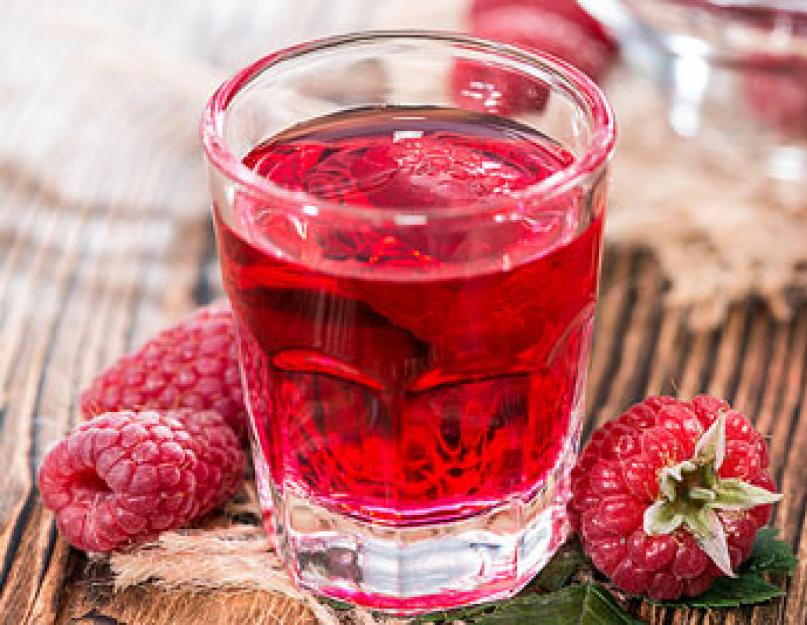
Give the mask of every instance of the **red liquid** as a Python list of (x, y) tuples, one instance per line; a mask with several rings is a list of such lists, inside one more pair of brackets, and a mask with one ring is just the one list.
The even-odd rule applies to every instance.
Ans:
[(465, 220), (431, 224), (373, 222), (347, 215), (312, 217), (242, 195), (235, 199), (232, 220), (242, 237), (216, 209), (224, 282), (239, 321), (248, 392), (256, 434), (276, 487), (355, 517), (402, 525), (460, 518), (514, 497), (530, 498), (547, 482), (574, 425), (571, 421), (587, 357), (597, 280), (601, 231), (601, 206), (589, 224), (578, 224), (579, 195), (569, 195), (531, 208), (513, 194), (570, 164), (572, 156), (547, 138), (525, 127), (493, 117), (449, 109), (402, 109), (359, 110), (309, 122), (261, 144), (243, 159), (248, 166), (280, 186), (351, 206), (431, 209), (473, 203), (502, 208), (504, 218), (480, 213), (470, 230)]

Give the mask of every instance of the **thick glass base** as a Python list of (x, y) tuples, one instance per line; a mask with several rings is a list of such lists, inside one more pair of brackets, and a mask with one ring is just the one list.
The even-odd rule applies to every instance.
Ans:
[(565, 507), (568, 500), (568, 475), (575, 458), (575, 447), (571, 443), (561, 457), (548, 484), (528, 501), (514, 498), (484, 513), (456, 521), (410, 527), (385, 527), (352, 518), (327, 509), (298, 495), (278, 492), (269, 478), (262, 458), (255, 458), (262, 501), (274, 505), (274, 509), (265, 516), (267, 527), (297, 583), (315, 593), (378, 610), (404, 615), (446, 609), (505, 598), (517, 593), (547, 562), (569, 534)]

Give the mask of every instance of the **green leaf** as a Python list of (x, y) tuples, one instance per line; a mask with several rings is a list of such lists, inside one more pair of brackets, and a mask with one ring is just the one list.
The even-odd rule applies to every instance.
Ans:
[(423, 623), (451, 623), (458, 621), (470, 624), (475, 623), (477, 618), (492, 611), (495, 606), (512, 601), (516, 601), (519, 597), (495, 603), (489, 603), (446, 611), (433, 612), (417, 616), (413, 618), (408, 622), (412, 624)]
[(607, 590), (596, 584), (567, 586), (557, 591), (545, 594), (533, 593), (522, 594), (511, 599), (489, 604), (451, 611), (428, 614), (416, 618), (413, 623), (431, 622), (445, 624), (461, 621), (469, 625), (643, 625), (643, 623), (626, 613)]
[(736, 607), (767, 602), (774, 598), (784, 596), (784, 590), (762, 578), (761, 573), (766, 572), (791, 573), (799, 563), (789, 545), (777, 538), (778, 530), (769, 527), (761, 529), (758, 533), (749, 558), (741, 567), (738, 576), (734, 578), (719, 577), (710, 589), (696, 598), (682, 599), (670, 602), (661, 602), (662, 605), (699, 607), (706, 608)]
[(759, 531), (748, 560), (741, 566), (741, 572), (761, 573), (765, 571), (791, 574), (798, 565), (798, 559), (793, 553), (789, 544), (777, 538), (778, 530), (767, 526)]
[(524, 598), (528, 602), (532, 600), (529, 591), (547, 592), (556, 591), (567, 585), (573, 577), (588, 560), (578, 540), (572, 539), (559, 549), (550, 561), (530, 583), (522, 594), (514, 598), (507, 600), (445, 611), (435, 612), (416, 617), (410, 622), (415, 623), (451, 623), (455, 621), (460, 621), (471, 623), (484, 614), (492, 612), (500, 606), (511, 603), (520, 603)]
[(350, 604), (340, 601), (326, 597), (320, 597), (319, 601), (327, 605), (337, 612), (342, 612), (352, 610), (354, 606)]
[[(455, 621), (462, 621), (471, 625), (642, 625), (639, 621), (627, 614), (606, 590), (597, 584), (565, 586), (586, 561), (585, 556), (577, 543), (573, 542), (564, 547), (529, 586), (553, 592), (547, 594), (525, 593), (511, 599), (489, 604), (421, 616), (413, 622), (451, 623)], [(788, 544), (777, 538), (778, 531), (773, 528), (764, 528), (759, 531), (749, 559), (743, 564), (736, 578), (720, 577), (710, 589), (698, 597), (656, 603), (670, 607), (731, 608), (767, 602), (785, 594), (782, 589), (762, 578), (762, 572), (791, 573), (799, 563)]]
[(683, 598), (673, 601), (655, 602), (661, 605), (676, 607), (685, 606), (703, 608), (731, 608), (762, 603), (778, 597), (784, 596), (784, 592), (781, 588), (766, 581), (759, 575), (755, 573), (744, 573), (734, 578), (723, 577), (717, 578), (709, 590), (695, 598)]
[(535, 587), (545, 591), (556, 591), (568, 584), (571, 579), (586, 562), (586, 558), (578, 541), (573, 540), (561, 548), (531, 583), (531, 587)]
[(641, 625), (641, 622), (626, 613), (613, 598), (608, 591), (596, 584), (569, 586), (553, 593), (523, 595), (513, 600), (498, 605), (493, 611), (472, 622), (476, 625)]

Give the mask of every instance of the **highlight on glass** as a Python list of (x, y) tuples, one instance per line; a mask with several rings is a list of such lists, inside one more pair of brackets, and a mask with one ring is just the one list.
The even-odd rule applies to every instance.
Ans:
[[(576, 69), (550, 57), (459, 35), (405, 31), (362, 33), (307, 43), (263, 58), (222, 85), (210, 100), (202, 122), (223, 282), (237, 319), (242, 374), (250, 413), (253, 456), (266, 527), (297, 583), (326, 596), (403, 614), (507, 597), (521, 588), (548, 560), (568, 535), (569, 473), (576, 456), (596, 298), (605, 203), (605, 169), (615, 141), (613, 115), (598, 88)], [(508, 85), (528, 89), (530, 110), (506, 106), (499, 96)], [(468, 73), (497, 79), (456, 81)]]

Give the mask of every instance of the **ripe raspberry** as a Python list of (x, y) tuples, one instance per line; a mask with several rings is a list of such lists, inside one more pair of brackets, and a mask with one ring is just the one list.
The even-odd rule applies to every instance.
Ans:
[(148, 540), (164, 530), (181, 527), (211, 510), (236, 492), (241, 483), (245, 460), (235, 434), (216, 412), (181, 409), (167, 412), (111, 412), (82, 423), (46, 455), (38, 475), (38, 481), (44, 505), (55, 512), (57, 527), (70, 544), (81, 549), (101, 552)]
[(787, 135), (802, 137), (807, 135), (807, 58), (796, 55), (757, 54), (748, 58), (743, 69), (743, 88), (746, 100), (755, 117), (769, 126)]
[(246, 418), (238, 366), (232, 313), (228, 303), (220, 301), (197, 311), (174, 326), (164, 330), (151, 339), (136, 351), (121, 358), (94, 380), (81, 396), (81, 412), (87, 418), (106, 412), (124, 410), (192, 408), (198, 410), (216, 410), (241, 438), (245, 435)]
[(613, 53), (617, 52), (619, 47), (617, 42), (608, 32), (601, 22), (593, 17), (581, 7), (577, 0), (473, 0), (470, 10), (472, 20), (492, 9), (511, 6), (519, 6), (528, 7), (555, 14), (572, 22), (583, 29), (588, 36), (600, 42)]
[(569, 513), (581, 534), (584, 547), (595, 565), (622, 590), (660, 600), (701, 594), (721, 575), (733, 575), (732, 571), (749, 555), (757, 530), (768, 522), (772, 504), (780, 498), (768, 473), (767, 449), (764, 440), (745, 417), (722, 400), (701, 395), (688, 403), (667, 397), (653, 397), (631, 407), (626, 413), (595, 432), (572, 473), (572, 500)]
[[(558, 11), (537, 4), (513, 3), (473, 12), (471, 16), (470, 32), (477, 36), (547, 52), (574, 65), (595, 80), (602, 78), (614, 59), (615, 49), (604, 43), (601, 36), (594, 35), (577, 21)], [(451, 88), (456, 103), (468, 109), (501, 114), (516, 113), (528, 110), (544, 110), (549, 94), (547, 87), (518, 73), (499, 67), (461, 60), (454, 66), (451, 77)]]

